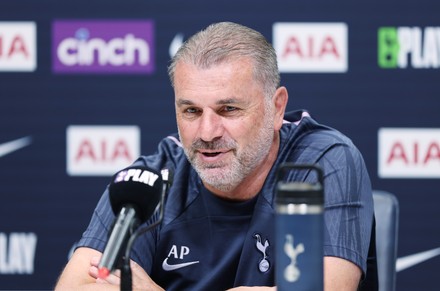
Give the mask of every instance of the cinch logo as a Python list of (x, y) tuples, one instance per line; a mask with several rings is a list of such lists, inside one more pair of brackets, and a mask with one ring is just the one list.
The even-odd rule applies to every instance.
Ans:
[(35, 22), (0, 22), (0, 71), (35, 71), (37, 66), (36, 65), (36, 26)]
[(281, 73), (298, 72), (346, 72), (348, 69), (348, 30), (345, 23), (274, 23), (273, 28), (273, 45), (276, 51), (278, 58), (279, 69)]
[(67, 173), (72, 176), (109, 176), (131, 164), (139, 155), (140, 151), (140, 129), (136, 126), (69, 126), (67, 129)]
[(154, 26), (152, 21), (55, 21), (53, 24), (53, 71), (57, 73), (129, 73), (144, 74), (154, 72)]
[(420, 27), (381, 27), (378, 31), (378, 65), (382, 68), (406, 68), (409, 66), (414, 69), (425, 68), (439, 68), (440, 64), (440, 27), (427, 27), (422, 30)]
[(380, 128), (378, 134), (378, 175), (382, 178), (440, 178), (440, 129), (431, 128)]

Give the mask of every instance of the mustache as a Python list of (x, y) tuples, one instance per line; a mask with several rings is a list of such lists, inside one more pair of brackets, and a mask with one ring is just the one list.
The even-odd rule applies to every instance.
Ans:
[(208, 142), (201, 139), (197, 139), (192, 143), (191, 148), (194, 150), (210, 150), (227, 149), (231, 149), (236, 147), (236, 143), (233, 139), (228, 140), (222, 139), (218, 139), (211, 141)]

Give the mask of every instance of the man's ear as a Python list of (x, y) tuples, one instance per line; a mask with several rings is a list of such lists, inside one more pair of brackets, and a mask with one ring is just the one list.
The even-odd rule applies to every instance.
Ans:
[(284, 86), (280, 86), (276, 91), (272, 99), (272, 101), (274, 105), (274, 129), (278, 131), (281, 127), (283, 123), (285, 110), (287, 105), (288, 99), (288, 94), (287, 90)]

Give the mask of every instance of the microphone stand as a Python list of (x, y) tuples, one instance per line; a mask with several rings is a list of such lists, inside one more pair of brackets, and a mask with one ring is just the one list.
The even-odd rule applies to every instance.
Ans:
[(166, 193), (168, 190), (169, 183), (164, 183), (163, 186), (160, 204), (159, 217), (157, 221), (149, 225), (144, 228), (139, 229), (132, 234), (129, 239), (126, 246), (125, 252), (125, 256), (122, 258), (123, 262), (121, 268), (121, 278), (120, 291), (132, 291), (132, 274), (130, 264), (130, 252), (136, 238), (140, 236), (140, 235), (149, 231), (161, 223), (163, 219), (164, 207), (164, 202)]

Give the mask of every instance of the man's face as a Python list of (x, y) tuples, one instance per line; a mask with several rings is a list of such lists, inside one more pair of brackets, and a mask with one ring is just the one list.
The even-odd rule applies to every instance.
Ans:
[(175, 72), (175, 100), (177, 124), (181, 141), (187, 157), (204, 182), (221, 191), (230, 191), (240, 184), (242, 180), (259, 166), (267, 155), (272, 144), (274, 135), (274, 115), (272, 107), (265, 99), (261, 85), (253, 79), (251, 62), (247, 59), (243, 59), (214, 66), (208, 69), (199, 69), (194, 66), (181, 62), (177, 64)]

